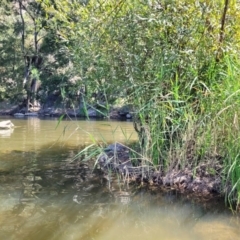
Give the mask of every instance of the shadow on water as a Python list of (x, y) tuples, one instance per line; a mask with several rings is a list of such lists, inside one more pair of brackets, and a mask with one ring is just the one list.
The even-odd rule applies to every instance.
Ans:
[(118, 176), (110, 175), (106, 176), (98, 169), (93, 170), (93, 163), (89, 162), (72, 161), (72, 159), (80, 149), (65, 145), (56, 144), (49, 148), (47, 144), (36, 151), (12, 151), (1, 154), (0, 171), (0, 239), (48, 240), (113, 239), (152, 239), (156, 238), (165, 239), (237, 239), (240, 233), (237, 218), (231, 215), (229, 211), (220, 204), (208, 205), (210, 204), (201, 205), (173, 192), (164, 192), (158, 189), (137, 186), (133, 184), (128, 185), (123, 183)]
[[(0, 178), (0, 239), (52, 239), (53, 230), (60, 229), (63, 225), (64, 221), (71, 221), (67, 218), (74, 218), (75, 213), (79, 211), (79, 205), (101, 204), (101, 201), (108, 202), (109, 194), (105, 189), (100, 174), (98, 170), (93, 171), (90, 164), (75, 162), (71, 161), (79, 150), (60, 145), (56, 145), (53, 147), (44, 146), (37, 152), (31, 151), (27, 152), (19, 151), (13, 151), (1, 155)], [(97, 199), (93, 198), (93, 192), (95, 196), (100, 195)]]

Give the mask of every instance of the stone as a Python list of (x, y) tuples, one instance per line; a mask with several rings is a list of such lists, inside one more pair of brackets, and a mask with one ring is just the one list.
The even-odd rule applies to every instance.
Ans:
[(94, 109), (88, 109), (87, 111), (88, 117), (97, 117), (97, 111)]
[(24, 114), (26, 115), (24, 116), (38, 116), (38, 113), (34, 112), (29, 112)]
[(26, 115), (22, 113), (16, 113), (15, 112), (14, 117), (24, 117)]
[(10, 129), (14, 128), (14, 124), (9, 120), (5, 120), (7, 121), (1, 121), (0, 124), (0, 129)]
[(126, 115), (127, 120), (128, 119), (132, 119), (132, 115), (129, 113), (127, 114)]
[(104, 150), (105, 152), (114, 151), (120, 151), (128, 149), (126, 148), (127, 147), (119, 143), (113, 143), (115, 144), (111, 144), (106, 148)]

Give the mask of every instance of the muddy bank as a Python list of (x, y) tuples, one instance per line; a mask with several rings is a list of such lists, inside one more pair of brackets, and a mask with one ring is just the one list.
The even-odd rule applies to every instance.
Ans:
[(148, 184), (154, 187), (159, 187), (166, 190), (174, 190), (182, 194), (184, 194), (190, 197), (205, 200), (207, 200), (223, 198), (227, 190), (222, 185), (220, 174), (223, 168), (219, 162), (219, 159), (214, 159), (214, 158), (204, 161), (196, 166), (186, 166), (182, 168), (177, 167), (173, 167), (167, 171), (161, 170), (161, 166), (154, 166), (150, 164), (145, 164), (139, 159), (136, 161), (131, 158), (131, 150), (123, 145), (116, 143), (108, 146), (98, 158), (98, 162), (101, 169), (106, 172), (110, 170), (119, 173), (125, 180)]

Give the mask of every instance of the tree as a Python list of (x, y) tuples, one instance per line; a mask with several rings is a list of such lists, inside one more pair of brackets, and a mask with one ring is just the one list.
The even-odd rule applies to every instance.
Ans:
[(12, 98), (18, 95), (22, 88), (22, 74), (24, 70), (24, 65), (22, 61), (22, 53), (20, 47), (20, 43), (21, 45), (20, 39), (16, 37), (18, 29), (17, 18), (14, 14), (14, 8), (12, 4), (7, 1), (2, 1), (0, 9), (1, 16), (0, 17), (0, 27), (1, 31), (0, 38), (0, 64), (1, 68), (0, 73), (1, 71), (0, 84), (0, 100), (7, 98)]

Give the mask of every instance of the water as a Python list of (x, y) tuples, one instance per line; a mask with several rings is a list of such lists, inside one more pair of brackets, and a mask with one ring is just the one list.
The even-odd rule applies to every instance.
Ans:
[(58, 125), (58, 120), (41, 120), (37, 118), (11, 119), (17, 128), (12, 131), (0, 131), (0, 239), (19, 240), (89, 240), (94, 239), (98, 240), (113, 239), (119, 240), (124, 239), (139, 240), (143, 239), (184, 240), (192, 239), (221, 240), (240, 239), (240, 230), (238, 217), (234, 215), (220, 203), (208, 204), (201, 204), (171, 192), (165, 193), (159, 189), (145, 186), (140, 188), (132, 184), (121, 183), (118, 178), (111, 176), (106, 176), (97, 169), (93, 171), (90, 163), (76, 161), (72, 162), (72, 158), (78, 153), (82, 145), (91, 144), (95, 141), (106, 142), (136, 140), (136, 135), (133, 130), (132, 123), (128, 122), (80, 121), (63, 121)]

